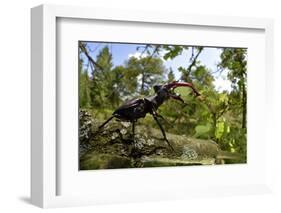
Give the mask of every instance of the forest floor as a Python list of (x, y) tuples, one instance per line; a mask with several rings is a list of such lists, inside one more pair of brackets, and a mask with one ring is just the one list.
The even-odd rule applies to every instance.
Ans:
[(136, 128), (134, 140), (131, 132), (132, 128), (130, 123), (126, 122), (112, 121), (105, 126), (102, 130), (97, 131), (102, 122), (98, 120), (93, 119), (87, 112), (83, 112), (80, 116), (80, 170), (104, 169), (127, 168), (153, 167), (176, 166), (199, 165), (211, 165), (223, 163), (223, 159), (226, 155), (233, 157), (232, 153), (223, 152), (215, 142), (211, 140), (198, 139), (182, 135), (178, 135), (167, 133), (167, 137), (174, 150), (170, 148), (165, 140), (163, 140), (163, 136), (160, 130), (142, 125), (137, 125)]

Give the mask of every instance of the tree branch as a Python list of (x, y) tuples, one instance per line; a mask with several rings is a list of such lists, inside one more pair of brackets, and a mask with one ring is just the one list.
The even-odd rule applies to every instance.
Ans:
[(79, 47), (80, 49), (85, 55), (91, 63), (93, 66), (97, 67), (101, 70), (103, 71), (104, 70), (102, 66), (101, 66), (93, 60), (93, 59), (90, 55), (84, 44), (81, 42), (79, 42)]
[(155, 49), (154, 50), (150, 56), (148, 58), (145, 64), (146, 66), (148, 64), (153, 57), (156, 52), (158, 52), (159, 46), (160, 45), (156, 45)]
[(203, 49), (203, 47), (199, 47), (198, 50), (197, 54), (196, 54), (194, 58), (194, 53), (192, 53), (192, 58), (191, 56), (192, 63), (188, 66), (187, 71), (188, 69), (188, 75), (189, 75), (193, 66), (195, 66), (197, 59), (202, 51)]

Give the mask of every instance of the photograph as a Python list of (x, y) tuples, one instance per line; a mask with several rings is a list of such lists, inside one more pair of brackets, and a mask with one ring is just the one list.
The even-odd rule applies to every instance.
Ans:
[(78, 66), (79, 110), (78, 114), (79, 128), (79, 170), (163, 167), (206, 165), (247, 164), (247, 48), (239, 47), (219, 47), (188, 45), (113, 42), (103, 41), (78, 41), (77, 45), (78, 55)]

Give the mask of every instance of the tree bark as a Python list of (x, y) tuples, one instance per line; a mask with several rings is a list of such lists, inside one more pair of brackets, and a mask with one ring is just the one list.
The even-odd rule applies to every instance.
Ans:
[(143, 71), (142, 75), (141, 88), (141, 94), (144, 94), (144, 88), (145, 76)]
[(217, 114), (216, 113), (212, 113), (213, 121), (213, 126), (212, 135), (214, 139), (215, 137), (216, 130), (217, 120)]
[(245, 83), (243, 83), (242, 90), (242, 102), (243, 106), (242, 121), (242, 128), (245, 129), (246, 127), (246, 122), (247, 106), (247, 95), (245, 85)]

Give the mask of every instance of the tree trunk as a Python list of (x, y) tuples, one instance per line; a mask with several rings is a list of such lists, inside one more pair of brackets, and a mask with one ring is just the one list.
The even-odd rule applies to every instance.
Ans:
[(216, 113), (212, 113), (213, 120), (213, 124), (212, 137), (215, 138), (216, 129), (217, 119), (217, 114)]
[(243, 82), (242, 91), (242, 102), (243, 106), (242, 121), (242, 128), (246, 128), (246, 122), (247, 106), (247, 95), (245, 85)]
[(143, 71), (142, 76), (141, 89), (141, 94), (144, 94), (144, 87), (145, 79), (145, 75)]

